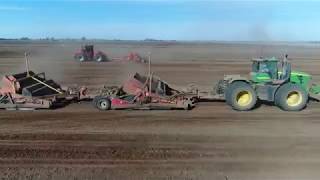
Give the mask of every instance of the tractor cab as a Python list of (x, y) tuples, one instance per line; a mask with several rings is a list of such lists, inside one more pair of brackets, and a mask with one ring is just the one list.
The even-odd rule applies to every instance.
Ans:
[(94, 56), (94, 46), (92, 45), (84, 45), (83, 47), (82, 45), (82, 50), (81, 50), (84, 55), (89, 59), (87, 60), (93, 60)]
[(262, 83), (271, 82), (277, 80), (279, 80), (280, 76), (279, 75), (278, 64), (279, 60), (277, 58), (273, 57), (271, 58), (265, 58), (253, 59), (252, 68), (252, 72), (250, 73), (251, 79), (253, 82), (258, 83)]

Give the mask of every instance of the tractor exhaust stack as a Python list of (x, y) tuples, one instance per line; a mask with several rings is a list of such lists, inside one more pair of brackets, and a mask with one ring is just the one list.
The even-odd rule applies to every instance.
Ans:
[(151, 66), (151, 54), (149, 51), (148, 58), (148, 68), (149, 82), (149, 95), (151, 95), (152, 91), (151, 93), (152, 81)]
[(29, 70), (29, 64), (28, 53), (26, 52), (24, 53), (25, 57), (25, 63), (26, 67), (27, 77), (31, 76), (30, 75)]

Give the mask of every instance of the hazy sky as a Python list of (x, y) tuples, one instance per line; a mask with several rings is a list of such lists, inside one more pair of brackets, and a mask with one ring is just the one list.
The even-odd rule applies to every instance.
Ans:
[(274, 0), (266, 1), (257, 0), (253, 1), (219, 0), (204, 1), (194, 0), (124, 0), (117, 1), (103, 0), (46, 0), (1, 0), (0, 5), (0, 37), (9, 38), (14, 38), (26, 36), (34, 38), (45, 37), (70, 38), (78, 38), (84, 36), (88, 38), (123, 39), (146, 39), (144, 38), (187, 40), (277, 40), (293, 41), (308, 40), (320, 40), (320, 1), (299, 1), (295, 0), (279, 1)]

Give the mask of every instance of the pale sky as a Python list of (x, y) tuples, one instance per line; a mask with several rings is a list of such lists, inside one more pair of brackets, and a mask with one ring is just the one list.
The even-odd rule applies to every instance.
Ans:
[(83, 36), (88, 38), (121, 39), (138, 40), (148, 38), (174, 40), (217, 40), (240, 41), (315, 41), (320, 40), (320, 28), (319, 24), (320, 14), (320, 1), (300, 1), (296, 0), (278, 1), (272, 0), (268, 1), (256, 0), (247, 1), (235, 0), (210, 0), (206, 1), (192, 0), (125, 0), (118, 1), (102, 0), (25, 0), (5, 0), (0, 2), (0, 20), (2, 24), (0, 28), (0, 38), (18, 38), (26, 36), (33, 38), (53, 37), (60, 38), (79, 38)]

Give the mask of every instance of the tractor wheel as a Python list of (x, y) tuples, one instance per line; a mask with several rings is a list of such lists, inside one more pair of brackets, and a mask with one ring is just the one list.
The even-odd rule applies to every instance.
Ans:
[(95, 96), (92, 101), (92, 105), (96, 108), (97, 108), (97, 103), (99, 99), (104, 98), (104, 96)]
[(184, 110), (191, 110), (192, 108), (192, 101), (189, 100), (183, 103), (185, 104)]
[(230, 84), (227, 88), (226, 95), (226, 100), (227, 104), (231, 106), (234, 110), (242, 111), (246, 111), (250, 110), (255, 106), (257, 101), (257, 97), (256, 93), (252, 87), (247, 83), (240, 81)]
[(102, 56), (97, 56), (96, 59), (97, 62), (102, 62), (103, 60)]
[(98, 52), (95, 56), (94, 58), (96, 62), (100, 62), (107, 61), (107, 58), (105, 54), (101, 52)]
[(292, 84), (293, 83), (288, 83), (281, 86), (276, 93), (275, 98), (275, 105), (282, 109), (282, 110), (289, 111), (299, 111), (303, 109), (306, 105), (308, 100), (308, 96), (307, 92), (298, 85)]
[(82, 62), (86, 61), (86, 59), (84, 55), (78, 55), (78, 57), (77, 55), (75, 59), (80, 62)]
[(111, 101), (107, 98), (101, 98), (96, 101), (97, 102), (96, 105), (98, 109), (103, 111), (110, 110), (111, 108)]
[(101, 62), (105, 61), (105, 59), (103, 55), (97, 55), (95, 59), (97, 62)]

